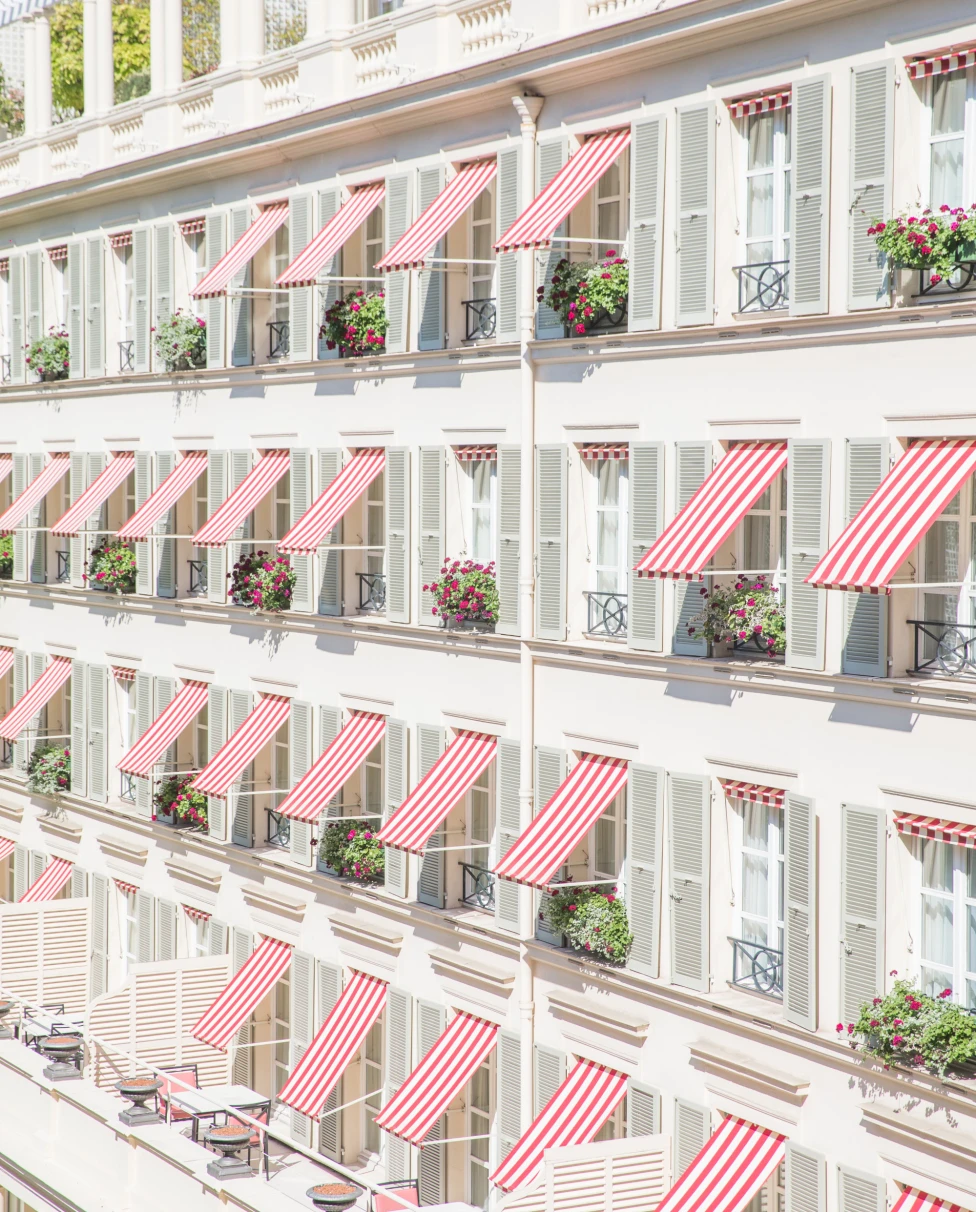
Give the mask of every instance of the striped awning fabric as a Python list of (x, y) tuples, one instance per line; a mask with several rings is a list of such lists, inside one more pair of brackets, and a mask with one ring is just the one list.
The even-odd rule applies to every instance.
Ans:
[(579, 150), (521, 214), (493, 247), (498, 253), (520, 248), (536, 248), (548, 245), (555, 229), (627, 147), (631, 138), (630, 128), (598, 135), (586, 140)]
[(278, 544), (278, 552), (283, 553), (310, 554), (315, 551), (352, 505), (383, 470), (385, 465), (385, 448), (365, 448), (358, 451), (300, 519), (291, 527)]
[(976, 47), (971, 47), (949, 49), (930, 56), (917, 58), (908, 62), (907, 67), (909, 77), (914, 80), (935, 76), (970, 67), (976, 64)]
[(610, 443), (585, 443), (580, 445), (579, 449), (581, 457), (587, 460), (601, 461), (606, 460), (629, 460), (629, 442), (612, 442)]
[(12, 471), (13, 465), (13, 454), (0, 454), (0, 483), (6, 480)]
[(382, 1109), (374, 1122), (386, 1131), (420, 1147), (427, 1134), (479, 1066), (494, 1049), (498, 1032), (498, 1025), (459, 1011), (394, 1096)]
[(757, 96), (728, 103), (731, 116), (736, 119), (774, 111), (789, 107), (791, 103), (791, 91), (787, 90), (762, 94)]
[(913, 445), (895, 465), (857, 515), (806, 578), (806, 582), (818, 587), (876, 593), (889, 592), (891, 579), (948, 503), (976, 468), (976, 439), (923, 440)]
[(133, 895), (138, 892), (137, 886), (129, 882), (128, 882), (116, 877), (114, 881), (119, 890), (126, 894), (131, 894)]
[(322, 270), (342, 248), (347, 241), (361, 226), (372, 212), (382, 203), (385, 193), (385, 183), (381, 182), (361, 187), (353, 191), (349, 200), (345, 202), (314, 238), (276, 280), (276, 286), (283, 287), (311, 286), (315, 284)]
[(0, 861), (10, 856), (14, 850), (16, 845), (15, 840), (4, 837), (0, 837)]
[(387, 717), (371, 713), (355, 712), (332, 742), (290, 792), (276, 811), (292, 819), (312, 822), (317, 820), (331, 800), (384, 736)]
[(546, 1149), (581, 1145), (591, 1142), (626, 1094), (628, 1080), (626, 1075), (590, 1060), (580, 1059), (496, 1170), (491, 1176), (491, 1181), (505, 1191), (512, 1191), (531, 1182), (541, 1167)]
[(225, 544), (256, 506), (289, 471), (291, 453), (287, 450), (272, 450), (263, 455), (241, 483), (227, 498), (194, 536), (192, 541), (195, 546), (219, 547)]
[(7, 714), (0, 719), (0, 737), (12, 741), (16, 739), (20, 733), (51, 699), (59, 688), (70, 679), (72, 671), (72, 662), (68, 657), (54, 656), (41, 675)]
[(117, 682), (124, 683), (130, 683), (135, 681), (137, 670), (131, 667), (112, 666), (112, 670), (113, 676)]
[(570, 773), (528, 827), (495, 867), (495, 876), (545, 889), (566, 859), (614, 798), (627, 784), (629, 766), (627, 760), (584, 753)]
[(379, 843), (421, 855), (431, 835), (445, 819), (450, 810), (469, 789), (494, 758), (496, 745), (496, 737), (463, 730), (437, 760), (378, 834)]
[(289, 968), (293, 952), (292, 945), (266, 936), (252, 954), (193, 1027), (192, 1036), (220, 1050), (226, 1050), (237, 1031), (264, 997)]
[(213, 796), (224, 797), (232, 783), (254, 757), (271, 739), (276, 731), (289, 718), (290, 698), (274, 695), (266, 695), (193, 781), (191, 788)]
[(68, 472), (70, 467), (70, 455), (66, 452), (59, 452), (54, 454), (39, 474), (0, 516), (0, 534), (8, 534), (22, 524), (29, 513)]
[(54, 857), (38, 878), (19, 899), (19, 903), (37, 902), (51, 900), (59, 894), (71, 878), (73, 864), (66, 859)]
[(896, 813), (894, 819), (897, 831), (906, 835), (976, 848), (976, 825), (966, 825), (923, 815)]
[(218, 297), (225, 294), (232, 279), (243, 269), (270, 238), (287, 220), (289, 211), (288, 201), (282, 201), (265, 206), (254, 221), (216, 264), (190, 292), (192, 298), (198, 299)]
[(354, 970), (352, 976), (335, 1005), (317, 1032), (278, 1096), (281, 1102), (309, 1116), (318, 1117), (327, 1098), (358, 1051), (370, 1030), (385, 1006), (388, 986), (384, 980)]
[(376, 270), (387, 271), (422, 268), (426, 257), (437, 242), (451, 228), (495, 177), (497, 169), (496, 160), (489, 159), (466, 165), (461, 169), (387, 253), (376, 264)]
[(947, 1200), (932, 1196), (911, 1187), (905, 1187), (902, 1191), (893, 1207), (891, 1212), (964, 1212), (959, 1205), (952, 1204)]
[(497, 461), (497, 447), (494, 443), (489, 445), (466, 445), (454, 447), (455, 453), (459, 462)]
[(47, 249), (49, 260), (53, 263), (57, 263), (66, 262), (68, 258), (68, 246), (66, 244), (51, 247)]
[(133, 231), (129, 230), (110, 234), (108, 238), (111, 249), (117, 249), (131, 246), (133, 241), (132, 232)]
[(183, 908), (188, 918), (194, 921), (209, 921), (213, 915), (210, 912), (196, 908), (192, 906), (184, 904)]
[(109, 461), (105, 468), (81, 495), (52, 527), (52, 533), (59, 536), (74, 536), (85, 529), (86, 521), (97, 512), (115, 489), (122, 485), (135, 468), (135, 452), (117, 452)]
[(206, 221), (204, 217), (195, 217), (179, 221), (180, 232), (184, 236), (193, 235), (205, 231)]
[(8, 274), (10, 263), (9, 257), (0, 257), (0, 274)]
[(206, 705), (208, 698), (208, 684), (196, 681), (187, 681), (168, 705), (117, 764), (118, 770), (140, 777), (149, 777), (155, 765), (164, 754), (166, 750), (192, 722)]
[(711, 1136), (659, 1205), (658, 1212), (682, 1212), (692, 1206), (699, 1212), (741, 1212), (785, 1157), (786, 1137), (737, 1117), (729, 1116)]
[(177, 463), (174, 469), (144, 503), (117, 532), (117, 537), (125, 541), (147, 539), (153, 533), (153, 528), (207, 469), (208, 465), (207, 451), (191, 451)]
[(729, 798), (749, 801), (775, 807), (782, 807), (785, 796), (784, 790), (759, 784), (723, 778), (719, 780), (725, 793)]
[(0, 650), (0, 679), (11, 670), (14, 662), (14, 649), (3, 647)]
[(691, 579), (700, 577), (710, 558), (775, 478), (787, 466), (788, 454), (786, 441), (745, 442), (737, 445), (720, 461), (681, 511), (644, 555), (636, 567), (637, 575)]

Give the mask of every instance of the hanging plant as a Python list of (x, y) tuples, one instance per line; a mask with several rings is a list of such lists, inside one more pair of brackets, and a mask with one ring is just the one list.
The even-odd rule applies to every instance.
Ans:
[(436, 599), (430, 613), (441, 618), (446, 626), (471, 622), (482, 622), (494, 626), (498, 616), (499, 600), (494, 562), (483, 564), (472, 561), (446, 560), (437, 579), (423, 586), (423, 590), (430, 593)]
[(385, 292), (366, 293), (359, 289), (336, 301), (326, 312), (324, 322), (318, 335), (325, 338), (328, 350), (339, 348), (340, 353), (346, 356), (376, 355), (384, 352), (387, 329), (387, 318), (385, 304)]
[(593, 958), (621, 964), (625, 962), (633, 941), (625, 905), (617, 894), (617, 886), (595, 885), (588, 887), (578, 887), (555, 891), (548, 902), (546, 915), (551, 929), (566, 936), (572, 948)]
[(629, 289), (629, 270), (626, 260), (618, 256), (616, 250), (610, 250), (600, 262), (572, 262), (565, 257), (559, 261), (549, 284), (538, 288), (537, 299), (559, 314), (564, 324), (576, 335), (582, 335), (602, 319), (620, 313), (627, 304)]
[(48, 746), (34, 751), (28, 762), (27, 785), (28, 790), (34, 793), (50, 797), (55, 797), (70, 790), (71, 772), (70, 748), (61, 746)]
[(385, 864), (384, 851), (376, 839), (376, 834), (368, 821), (345, 819), (327, 825), (322, 835), (319, 852), (321, 860), (339, 875), (353, 878), (366, 882), (375, 882), (383, 879)]
[(195, 315), (179, 309), (158, 326), (152, 328), (154, 352), (157, 360), (163, 364), (168, 372), (181, 371), (204, 367), (206, 363), (206, 320)]
[(728, 586), (715, 585), (711, 591), (705, 588), (698, 590), (704, 599), (701, 611), (690, 620), (687, 628), (689, 636), (703, 638), (710, 642), (723, 641), (743, 643), (753, 640), (758, 650), (768, 656), (783, 655), (786, 647), (785, 617), (776, 586), (771, 585), (765, 576), (759, 575), (754, 581), (744, 575)]
[(206, 795), (189, 787), (195, 776), (191, 775), (173, 775), (166, 778), (160, 785), (153, 798), (155, 814), (174, 818), (175, 823), (182, 825), (194, 825), (204, 829), (208, 824), (208, 800)]
[(878, 247), (897, 265), (911, 269), (930, 271), (930, 281), (935, 284), (952, 275), (959, 261), (973, 258), (976, 254), (976, 203), (968, 211), (963, 207), (951, 208), (944, 203), (937, 212), (927, 208), (917, 213), (908, 212), (887, 220), (876, 219), (867, 230), (868, 235), (873, 236)]
[(85, 579), (92, 588), (102, 589), (108, 592), (124, 594), (134, 592), (136, 585), (136, 557), (134, 551), (122, 541), (105, 541), (102, 545), (93, 549), (89, 564), (89, 571)]
[(245, 555), (235, 564), (232, 572), (227, 574), (231, 582), (231, 595), (236, 604), (270, 613), (274, 613), (290, 609), (291, 600), (297, 580), (297, 576), (287, 556), (276, 556), (262, 550)]
[(8, 580), (12, 578), (13, 572), (13, 535), (7, 535), (0, 536), (0, 580)]
[(68, 333), (62, 326), (52, 326), (49, 330), (49, 335), (26, 346), (25, 363), (29, 369), (35, 371), (41, 381), (51, 381), (67, 379), (69, 374), (70, 356)]

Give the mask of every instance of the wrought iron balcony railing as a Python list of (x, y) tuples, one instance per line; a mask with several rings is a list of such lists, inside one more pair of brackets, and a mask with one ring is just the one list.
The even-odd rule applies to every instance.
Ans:
[(492, 872), (477, 865), (461, 862), (462, 874), (462, 899), (463, 903), (479, 909), (493, 910), (495, 903), (495, 877)]
[(70, 579), (70, 550), (56, 550), (56, 583), (67, 583)]
[(272, 809), (267, 807), (268, 821), (268, 844), (274, 846), (287, 849), (290, 845), (291, 819)]
[(12, 370), (11, 355), (0, 355), (0, 383), (7, 384), (11, 382)]
[(911, 673), (938, 673), (949, 677), (964, 676), (976, 676), (976, 625), (922, 620), (909, 620), (909, 624), (914, 628), (914, 664)]
[(627, 593), (587, 592), (588, 614), (587, 631), (589, 635), (625, 636), (627, 632)]
[(755, 942), (729, 937), (733, 950), (733, 985), (778, 1000), (783, 1000), (783, 952)]
[(134, 371), (134, 350), (135, 344), (134, 340), (123, 340), (118, 342), (119, 356), (119, 365), (120, 373), (128, 373)]
[(497, 315), (496, 301), (491, 298), (464, 301), (463, 305), (465, 309), (465, 340), (469, 341), (487, 339), (493, 337), (496, 331)]
[(357, 576), (359, 581), (359, 610), (365, 612), (379, 613), (385, 611), (386, 589), (386, 576), (382, 573), (365, 573), (359, 572)]
[(954, 294), (976, 290), (976, 260), (958, 261), (956, 271), (936, 282), (932, 282), (932, 271), (928, 269), (919, 270), (919, 287), (916, 298), (933, 295)]
[(738, 312), (768, 311), (786, 308), (789, 304), (789, 260), (734, 267), (738, 280)]
[(208, 569), (207, 560), (188, 560), (189, 568), (189, 595), (201, 595), (206, 593), (208, 589)]
[(269, 332), (269, 355), (271, 359), (275, 359), (287, 357), (290, 347), (290, 321), (273, 321), (268, 324)]
[(134, 803), (136, 798), (136, 789), (135, 776), (125, 772), (120, 772), (120, 799)]

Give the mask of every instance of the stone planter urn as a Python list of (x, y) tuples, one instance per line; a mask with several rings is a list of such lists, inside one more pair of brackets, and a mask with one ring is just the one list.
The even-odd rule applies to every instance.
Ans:
[(40, 1039), (37, 1047), (52, 1063), (43, 1069), (43, 1075), (52, 1081), (60, 1081), (80, 1079), (83, 1075), (82, 1070), (83, 1040), (79, 1036), (63, 1035), (54, 1035)]
[(162, 1079), (149, 1077), (136, 1077), (122, 1080), (114, 1085), (123, 1098), (131, 1102), (132, 1106), (119, 1113), (120, 1121), (130, 1126), (136, 1126), (162, 1122), (156, 1111), (145, 1105), (148, 1099), (154, 1096), (163, 1084)]
[(205, 1139), (208, 1144), (220, 1151), (221, 1157), (207, 1165), (207, 1173), (216, 1178), (225, 1179), (240, 1176), (251, 1176), (252, 1172), (249, 1164), (235, 1155), (247, 1146), (251, 1137), (251, 1129), (246, 1126), (226, 1125), (219, 1127), (211, 1127), (205, 1134)]
[(306, 1194), (315, 1208), (328, 1209), (335, 1211), (352, 1208), (363, 1193), (363, 1188), (343, 1180), (338, 1180), (333, 1182), (322, 1183), (309, 1189)]
[(14, 1032), (12, 1028), (6, 1025), (4, 1021), (6, 1017), (15, 1007), (16, 1003), (8, 999), (0, 1000), (0, 1039), (9, 1039), (14, 1038)]

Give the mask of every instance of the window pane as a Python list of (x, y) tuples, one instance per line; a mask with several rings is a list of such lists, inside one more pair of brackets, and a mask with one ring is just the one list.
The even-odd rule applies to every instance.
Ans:
[(384, 474), (381, 472), (370, 484), (367, 491), (367, 500), (373, 502), (378, 502), (382, 503), (384, 499)]
[[(488, 222), (473, 228), (473, 245), (472, 254), (475, 261), (492, 260), (492, 227)], [(490, 272), (490, 267), (475, 265), (475, 273), (481, 273)]]
[(953, 858), (951, 846), (943, 842), (926, 839), (921, 842), (922, 850), (922, 887), (928, 890), (951, 893), (953, 888)]
[(597, 564), (602, 567), (616, 567), (619, 556), (618, 523), (618, 515), (616, 510), (603, 510), (598, 514), (597, 533)]
[(747, 516), (744, 520), (744, 552), (745, 570), (764, 571), (770, 569), (770, 518), (766, 516)]
[(605, 814), (597, 822), (595, 830), (595, 869), (598, 874), (612, 876), (616, 875), (616, 821)]
[(615, 162), (603, 173), (598, 182), (597, 190), (599, 198), (618, 197), (620, 193), (620, 169), (619, 162)]
[(772, 173), (751, 176), (748, 181), (747, 212), (747, 238), (763, 237), (771, 235), (773, 230), (773, 186), (774, 178)]
[(752, 115), (748, 120), (748, 169), (771, 167), (773, 163), (774, 145), (775, 113)]
[(743, 887), (742, 891), (743, 913), (764, 920), (768, 919), (768, 860), (762, 855), (743, 854)]
[(976, 974), (976, 906), (969, 905), (967, 909), (967, 956), (966, 967), (968, 972)]
[(931, 153), (931, 181), (930, 198), (934, 207), (944, 204), (954, 207), (963, 205), (963, 154), (964, 144), (962, 138), (954, 138), (933, 143)]
[(491, 219), (492, 210), (491, 203), (491, 193), (489, 189), (485, 189), (475, 199), (472, 206), (473, 221), (477, 222)]
[[(616, 201), (599, 204), (598, 210), (598, 228), (597, 237), (602, 241), (616, 241), (620, 239), (620, 204)], [(602, 245), (598, 250), (598, 255), (603, 255), (606, 250)]]
[(940, 75), (933, 78), (932, 135), (940, 135), (964, 131), (964, 125), (966, 94), (966, 72), (962, 70)]
[(480, 460), (471, 464), (472, 470), (472, 486), (473, 502), (478, 503), (486, 503), (490, 501), (491, 478), (495, 463), (487, 460)]
[(959, 578), (959, 523), (951, 521), (936, 521), (929, 530), (925, 542), (925, 581), (929, 583), (956, 582)]
[(749, 849), (765, 852), (768, 846), (768, 817), (769, 809), (767, 805), (750, 801), (745, 801), (743, 819), (743, 845)]
[(952, 966), (953, 903), (949, 898), (923, 895), (922, 902), (922, 960), (950, 967)]

